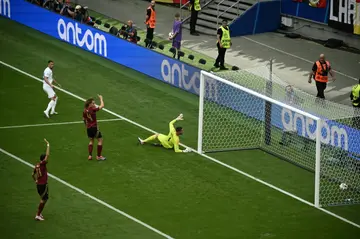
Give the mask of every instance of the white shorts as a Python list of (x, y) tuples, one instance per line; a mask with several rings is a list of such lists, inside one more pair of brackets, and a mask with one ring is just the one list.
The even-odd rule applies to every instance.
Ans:
[(43, 86), (43, 90), (47, 93), (48, 97), (48, 98), (52, 98), (56, 95), (55, 92), (52, 87), (51, 88), (48, 84), (44, 84)]

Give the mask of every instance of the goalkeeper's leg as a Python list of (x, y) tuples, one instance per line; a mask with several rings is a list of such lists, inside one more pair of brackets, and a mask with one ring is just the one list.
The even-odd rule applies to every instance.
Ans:
[(142, 139), (138, 137), (138, 140), (140, 144), (144, 144), (150, 142), (150, 141), (154, 141), (154, 140), (158, 139), (158, 134), (155, 134), (149, 137), (144, 140), (142, 140)]

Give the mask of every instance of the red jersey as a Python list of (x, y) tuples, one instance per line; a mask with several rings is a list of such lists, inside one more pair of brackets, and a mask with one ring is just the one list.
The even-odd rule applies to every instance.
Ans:
[(42, 185), (47, 184), (48, 177), (46, 164), (48, 163), (44, 160), (34, 166), (36, 167), (34, 169), (34, 174), (36, 174), (37, 182), (38, 185)]
[(88, 128), (98, 127), (97, 126), (96, 112), (100, 110), (100, 108), (98, 107), (90, 107), (86, 109), (85, 109), (83, 113), (83, 118), (86, 122), (87, 129)]

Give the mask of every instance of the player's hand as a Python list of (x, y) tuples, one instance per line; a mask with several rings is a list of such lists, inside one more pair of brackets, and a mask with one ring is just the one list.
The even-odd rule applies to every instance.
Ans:
[(310, 83), (312, 83), (311, 77), (308, 81), (308, 83), (312, 84)]
[(175, 119), (179, 120), (183, 120), (183, 114), (182, 113)]
[(188, 153), (192, 151), (190, 148), (185, 148), (187, 149), (183, 150), (184, 153)]
[(102, 95), (98, 94), (99, 99), (102, 99), (104, 97)]
[(49, 143), (49, 140), (48, 142), (45, 138), (44, 140), (46, 144), (46, 146), (47, 146), (51, 145)]

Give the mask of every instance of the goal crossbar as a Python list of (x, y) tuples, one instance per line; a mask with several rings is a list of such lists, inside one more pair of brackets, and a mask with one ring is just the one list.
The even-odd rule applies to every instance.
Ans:
[[(204, 106), (206, 97), (206, 88), (210, 83), (211, 89), (216, 91), (218, 85), (225, 85), (230, 88), (238, 90), (263, 101), (265, 103), (269, 103), (298, 114), (305, 117), (310, 119), (316, 122), (315, 143), (315, 150), (314, 154), (315, 162), (315, 172), (314, 203), (315, 207), (320, 207), (320, 168), (321, 152), (320, 154), (321, 146), (321, 125), (322, 121), (320, 117), (314, 115), (279, 101), (237, 84), (205, 71), (201, 71), (200, 79), (199, 96), (199, 105), (198, 128), (198, 142), (197, 151), (200, 153), (206, 153), (203, 149)], [(218, 103), (220, 106), (231, 109), (232, 102), (224, 102)], [(240, 150), (245, 148), (230, 147), (226, 150)], [(212, 150), (212, 152), (221, 151), (223, 150)], [(250, 147), (245, 149), (255, 148), (257, 147)], [(208, 81), (206, 78), (212, 79)], [(244, 112), (239, 111), (240, 114)]]

